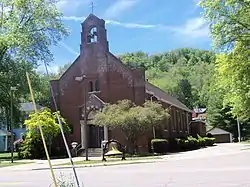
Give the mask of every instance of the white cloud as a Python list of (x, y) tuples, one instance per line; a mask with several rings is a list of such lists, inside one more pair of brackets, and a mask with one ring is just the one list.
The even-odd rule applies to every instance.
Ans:
[(83, 21), (87, 18), (85, 17), (71, 16), (63, 16), (64, 21), (65, 20), (72, 21)]
[[(199, 17), (195, 17), (188, 20), (183, 24), (178, 26), (167, 25), (159, 24), (148, 24), (128, 23), (122, 22), (114, 20), (107, 20), (105, 21), (107, 25), (114, 25), (127, 28), (130, 29), (157, 29), (157, 31), (161, 31), (163, 32), (170, 31), (173, 33), (177, 36), (183, 36), (192, 38), (192, 39), (196, 38), (200, 38), (205, 37), (203, 38), (208, 38), (209, 34), (209, 30), (208, 26), (203, 18)], [(78, 21), (82, 21), (86, 18), (84, 17), (68, 16), (64, 16), (63, 19), (68, 20)]]
[(59, 0), (57, 4), (57, 8), (59, 9), (65, 14), (75, 13), (79, 8), (80, 10), (83, 6), (87, 5), (90, 5), (91, 1), (92, 0)]
[(180, 35), (183, 35), (188, 36), (193, 38), (208, 37), (209, 35), (209, 29), (207, 24), (204, 19), (200, 17), (196, 17), (196, 18), (189, 19), (185, 24), (176, 29), (176, 33)]
[(77, 55), (78, 57), (79, 53), (79, 52), (76, 51), (64, 43), (62, 42), (60, 42), (60, 45), (63, 47), (69, 52), (74, 55)]
[(111, 19), (114, 18), (118, 16), (122, 13), (133, 7), (138, 1), (139, 0), (117, 0), (116, 2), (107, 8), (105, 12), (104, 17), (107, 18)]
[(108, 24), (113, 25), (117, 25), (128, 28), (143, 28), (147, 29), (152, 28), (156, 28), (157, 26), (158, 25), (145, 24), (129, 23), (123, 23), (118, 21), (110, 20), (106, 20), (105, 23)]

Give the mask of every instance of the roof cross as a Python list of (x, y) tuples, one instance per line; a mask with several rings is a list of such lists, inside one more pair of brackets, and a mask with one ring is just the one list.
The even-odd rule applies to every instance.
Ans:
[(96, 7), (96, 4), (95, 6), (93, 0), (91, 3), (91, 7), (90, 5), (92, 11), (92, 15), (94, 12), (94, 7)]

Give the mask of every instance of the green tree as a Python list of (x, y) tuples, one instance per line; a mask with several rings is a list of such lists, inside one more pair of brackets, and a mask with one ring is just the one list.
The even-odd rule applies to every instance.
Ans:
[(139, 137), (144, 133), (149, 130), (154, 126), (157, 127), (163, 125), (163, 123), (169, 116), (167, 112), (159, 103), (150, 102), (146, 102), (143, 106), (135, 106), (131, 101), (127, 100), (123, 100), (118, 102), (117, 104), (109, 104), (105, 106), (102, 112), (98, 112), (95, 116), (93, 120), (93, 124), (101, 126), (107, 125), (111, 129), (119, 129), (123, 131), (127, 139), (129, 148), (131, 152), (135, 153), (137, 150), (137, 142)]
[[(226, 91), (223, 99), (225, 104), (229, 105), (231, 108), (234, 116), (239, 116), (243, 120), (249, 118), (250, 112), (250, 78), (248, 70), (250, 69), (250, 61), (249, 59), (250, 55), (250, 51), (243, 51), (239, 52), (233, 52), (227, 55), (222, 55), (218, 56), (217, 61), (216, 76), (217, 82), (217, 86)], [(236, 46), (236, 50), (238, 50)]]
[(66, 63), (66, 64), (60, 67), (59, 66), (59, 71), (57, 75), (58, 78), (63, 75), (66, 71), (72, 64), (71, 61), (70, 63)]
[[(47, 146), (48, 146), (49, 153), (51, 153), (51, 148), (53, 140), (56, 137), (60, 134), (60, 126), (57, 120), (57, 116), (56, 112), (52, 113), (49, 109), (44, 108), (44, 109), (38, 112), (38, 114), (34, 113), (29, 115), (30, 119), (26, 120), (25, 120), (24, 124), (25, 124), (28, 131), (27, 133), (21, 149), (21, 153), (22, 157), (27, 158), (40, 158), (40, 156), (44, 156), (44, 151), (39, 128), (39, 125), (41, 125)], [(70, 130), (64, 119), (65, 118), (60, 117), (63, 124), (64, 132), (69, 132)]]
[(219, 0), (215, 1), (211, 0), (204, 0), (199, 5), (205, 9), (204, 16), (210, 24), (211, 32), (214, 44), (216, 49), (225, 50), (225, 48), (227, 53), (217, 55), (215, 75), (217, 82), (217, 86), (225, 92), (223, 99), (224, 105), (228, 105), (232, 112), (233, 116), (239, 116), (243, 120), (248, 120), (250, 113), (250, 94), (249, 90), (250, 80), (249, 72), (250, 66), (250, 53), (249, 49), (250, 45), (250, 26), (249, 22), (250, 16), (250, 4), (249, 0)]
[[(232, 133), (236, 141), (238, 139), (237, 118), (232, 114), (232, 110), (231, 107), (223, 102), (223, 99), (226, 94), (224, 90), (216, 84), (213, 83), (217, 81), (214, 76), (214, 78), (210, 87), (210, 96), (209, 101), (207, 106), (208, 110), (207, 112), (208, 122), (209, 125), (220, 128)], [(240, 124), (241, 130), (241, 135), (244, 139), (249, 138), (250, 133), (250, 129), (249, 122), (250, 122), (249, 117), (248, 119), (244, 121), (240, 121), (241, 125)]]
[(210, 80), (214, 72), (215, 64), (215, 54), (211, 51), (188, 48), (182, 48), (173, 50), (162, 53), (151, 55), (142, 52), (132, 53), (127, 53), (120, 56), (121, 60), (126, 64), (127, 64), (131, 67), (144, 67), (146, 70), (146, 78), (152, 83), (156, 85), (162, 89), (169, 94), (177, 98), (186, 105), (191, 108), (197, 106), (202, 107), (206, 107), (208, 101), (209, 95), (208, 89), (209, 91)]
[[(0, 108), (4, 111), (6, 117), (9, 118), (10, 104), (10, 87), (19, 84), (18, 90), (14, 94), (14, 116), (16, 121), (18, 121), (19, 115), (19, 108), (18, 103), (29, 100), (29, 90), (27, 84), (25, 72), (29, 72), (33, 82), (39, 83), (44, 82), (35, 70), (37, 66), (37, 62), (44, 62), (48, 63), (53, 59), (50, 50), (50, 45), (56, 45), (62, 38), (68, 34), (68, 32), (65, 28), (62, 22), (62, 14), (56, 9), (56, 1), (38, 0), (1, 0), (0, 5)], [(42, 100), (42, 93), (46, 92), (42, 86), (34, 83), (33, 88), (36, 94), (36, 99)], [(7, 118), (7, 124), (9, 121)]]
[(6, 119), (7, 125), (9, 125), (10, 119), (10, 105), (11, 93), (10, 88), (14, 86), (17, 87), (17, 90), (13, 92), (13, 109), (14, 121), (16, 125), (19, 121), (20, 113), (19, 108), (20, 108), (19, 104), (20, 102), (24, 102), (26, 97), (29, 92), (29, 91), (26, 79), (26, 71), (28, 71), (32, 76), (36, 77), (37, 73), (33, 70), (33, 66), (31, 64), (21, 61), (15, 62), (9, 57), (4, 57), (0, 63), (1, 64), (0, 73), (0, 107), (2, 111), (4, 111), (5, 116), (2, 117)]
[(56, 9), (56, 1), (38, 0), (1, 0), (0, 6), (1, 6), (0, 26), (1, 30), (0, 31), (1, 35), (0, 36), (1, 51), (0, 53), (2, 57), (6, 54), (11, 54), (12, 58), (25, 60), (26, 62), (30, 62), (34, 64), (40, 61), (46, 62), (50, 62), (52, 59), (52, 55), (49, 48), (50, 46), (55, 44), (65, 36), (69, 33), (65, 28), (62, 22), (62, 13)]
[(250, 4), (249, 0), (204, 0), (199, 3), (201, 7), (205, 9), (204, 16), (210, 24), (211, 32), (214, 44), (217, 49), (234, 49), (236, 42), (239, 42), (246, 46), (249, 46), (250, 38), (250, 26), (249, 22), (250, 16)]

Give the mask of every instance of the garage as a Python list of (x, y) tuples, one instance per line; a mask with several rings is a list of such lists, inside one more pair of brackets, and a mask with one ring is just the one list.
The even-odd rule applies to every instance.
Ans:
[(215, 142), (218, 143), (231, 143), (232, 141), (232, 133), (226, 131), (222, 129), (215, 127), (210, 127), (210, 129), (208, 129), (207, 134), (211, 134), (215, 139)]

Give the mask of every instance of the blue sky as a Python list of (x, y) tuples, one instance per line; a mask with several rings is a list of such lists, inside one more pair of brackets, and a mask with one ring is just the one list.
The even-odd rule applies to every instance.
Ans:
[[(144, 51), (150, 54), (163, 52), (173, 49), (185, 47), (190, 47), (204, 49), (211, 49), (211, 41), (209, 38), (209, 31), (207, 25), (201, 15), (202, 11), (197, 5), (198, 0), (93, 0), (95, 5), (94, 10), (95, 15), (105, 20), (108, 33), (108, 38), (110, 46), (110, 51), (114, 54), (121, 54), (127, 52)], [(58, 67), (74, 60), (79, 53), (81, 23), (91, 12), (91, 7), (90, 7), (92, 0), (61, 0), (57, 5), (60, 10), (64, 13), (63, 21), (65, 25), (71, 32), (69, 36), (61, 41), (58, 46), (52, 47), (52, 51), (55, 58), (54, 63), (50, 66), (50, 71), (56, 71)]]

